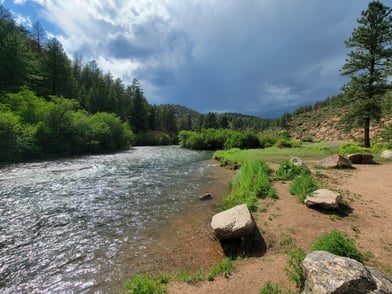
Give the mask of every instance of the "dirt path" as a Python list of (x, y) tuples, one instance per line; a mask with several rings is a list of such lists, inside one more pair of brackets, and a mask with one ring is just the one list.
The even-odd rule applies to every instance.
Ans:
[[(261, 211), (254, 214), (259, 229), (263, 236), (268, 248), (265, 256), (236, 261), (236, 271), (228, 278), (218, 278), (213, 282), (205, 281), (193, 284), (175, 282), (170, 284), (168, 288), (168, 293), (258, 293), (266, 281), (279, 284), (282, 289), (294, 289), (294, 285), (288, 280), (284, 269), (287, 264), (287, 256), (281, 251), (294, 244), (300, 246), (309, 251), (311, 244), (323, 234), (334, 229), (340, 230), (348, 233), (350, 237), (354, 238), (360, 251), (370, 257), (366, 263), (375, 267), (380, 271), (392, 273), (392, 163), (376, 165), (357, 165), (355, 170), (313, 170), (328, 188), (342, 192), (343, 198), (349, 208), (344, 215), (325, 214), (307, 207), (297, 202), (295, 198), (288, 192), (289, 183), (278, 182), (274, 184), (280, 199), (275, 202), (268, 200), (262, 200), (260, 204)], [(312, 162), (307, 164), (312, 167)]]

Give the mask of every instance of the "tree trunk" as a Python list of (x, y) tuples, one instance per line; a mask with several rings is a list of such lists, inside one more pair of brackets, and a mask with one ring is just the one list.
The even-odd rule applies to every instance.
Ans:
[(365, 117), (364, 134), (364, 147), (366, 148), (370, 148), (370, 119), (368, 116), (366, 119)]

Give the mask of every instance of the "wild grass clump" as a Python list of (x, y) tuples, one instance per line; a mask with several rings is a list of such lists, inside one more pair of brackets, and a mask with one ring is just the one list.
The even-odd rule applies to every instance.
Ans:
[(290, 290), (282, 290), (279, 285), (280, 284), (273, 284), (269, 281), (264, 284), (262, 289), (260, 290), (260, 294), (294, 294), (297, 292)]
[(372, 153), (380, 153), (385, 150), (392, 149), (392, 142), (386, 142), (380, 143), (382, 142), (374, 144), (373, 144), (371, 148), (370, 149)]
[(166, 278), (162, 279), (163, 278), (153, 278), (150, 274), (146, 274), (144, 275), (137, 275), (125, 283), (125, 288), (129, 293), (134, 294), (165, 294), (166, 292), (165, 286), (168, 281)]
[(303, 174), (310, 174), (310, 170), (305, 166), (301, 165), (295, 165), (292, 161), (288, 160), (283, 160), (285, 161), (281, 162), (276, 172), (280, 179), (285, 180), (291, 180), (295, 178), (295, 176)]
[(216, 265), (212, 268), (208, 275), (208, 281), (213, 281), (217, 275), (222, 275), (226, 278), (231, 275), (231, 274), (234, 270), (234, 265), (233, 260), (227, 257), (222, 261)]
[(293, 282), (296, 286), (298, 289), (303, 290), (305, 283), (305, 275), (302, 269), (302, 263), (306, 256), (306, 255), (305, 251), (300, 247), (298, 246), (293, 249), (287, 252), (289, 258), (288, 262), (288, 266), (285, 269), (286, 272), (289, 280)]
[(241, 168), (233, 179), (231, 186), (232, 191), (229, 195), (225, 196), (222, 202), (223, 209), (228, 209), (237, 205), (244, 203), (248, 206), (249, 209), (253, 211), (257, 210), (258, 202), (257, 198), (263, 198), (270, 197), (276, 200), (277, 196), (275, 191), (272, 187), (270, 181), (270, 175), (272, 171), (265, 162), (258, 160), (250, 160), (244, 162), (241, 166)]
[(363, 260), (363, 256), (356, 247), (354, 239), (350, 239), (346, 233), (334, 230), (329, 233), (327, 233), (320, 237), (312, 246), (312, 250), (317, 251), (315, 250), (320, 250), (329, 252), (333, 254), (354, 259), (360, 262)]
[(356, 153), (369, 153), (370, 151), (370, 149), (359, 146), (357, 144), (351, 143), (343, 143), (343, 144), (339, 146), (338, 153), (338, 154), (343, 155), (351, 154)]
[(318, 186), (313, 178), (309, 175), (305, 174), (301, 174), (301, 175), (296, 176), (290, 185), (289, 190), (291, 194), (295, 195), (299, 202), (304, 202), (305, 198), (310, 194), (319, 188), (318, 187)]

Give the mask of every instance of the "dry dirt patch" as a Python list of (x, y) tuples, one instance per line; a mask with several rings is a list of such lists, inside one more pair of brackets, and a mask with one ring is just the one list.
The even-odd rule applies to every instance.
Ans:
[[(193, 284), (189, 284), (177, 282), (171, 283), (168, 288), (168, 293), (258, 293), (266, 281), (279, 284), (282, 289), (294, 289), (294, 285), (288, 280), (284, 269), (287, 264), (287, 256), (283, 251), (294, 244), (302, 247), (308, 252), (312, 243), (323, 234), (335, 229), (347, 232), (350, 237), (354, 238), (360, 251), (370, 257), (366, 263), (376, 267), (380, 271), (392, 271), (392, 163), (376, 165), (356, 165), (354, 170), (312, 170), (327, 187), (342, 192), (343, 199), (349, 208), (344, 215), (327, 214), (311, 209), (300, 203), (288, 192), (289, 182), (276, 182), (274, 185), (279, 196), (279, 201), (261, 200), (260, 211), (254, 214), (258, 227), (266, 242), (268, 248), (266, 254), (261, 257), (236, 261), (236, 271), (228, 278), (219, 278), (213, 282), (205, 281)], [(312, 167), (312, 162), (307, 164)]]

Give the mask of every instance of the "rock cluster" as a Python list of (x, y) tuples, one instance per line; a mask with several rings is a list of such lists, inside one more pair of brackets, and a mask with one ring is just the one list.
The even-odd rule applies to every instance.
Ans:
[(305, 287), (302, 293), (305, 294), (315, 293), (320, 294), (326, 293), (335, 294), (346, 294), (352, 293), (357, 294), (364, 293), (392, 293), (392, 281), (383, 275), (355, 260), (348, 258), (339, 256), (323, 251), (314, 251), (306, 256), (302, 264), (302, 268), (305, 275)]

